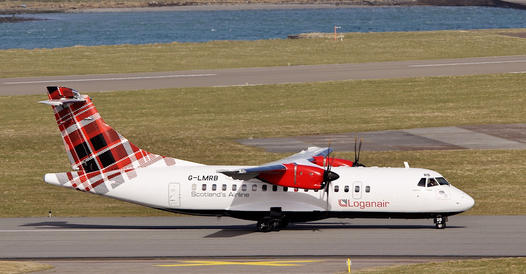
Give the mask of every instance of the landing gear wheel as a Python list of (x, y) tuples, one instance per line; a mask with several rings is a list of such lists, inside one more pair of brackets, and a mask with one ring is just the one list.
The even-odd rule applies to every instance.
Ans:
[(442, 229), (446, 228), (447, 217), (443, 217), (439, 215), (434, 218), (434, 222), (437, 229)]
[(257, 224), (256, 228), (258, 232), (267, 232), (271, 231), (271, 226), (269, 222), (270, 221), (266, 219), (262, 219), (257, 222)]
[(279, 231), (283, 226), (284, 225), (281, 219), (277, 218), (275, 218), (265, 217), (257, 222), (257, 226), (256, 227), (259, 232)]
[(271, 230), (274, 231), (280, 231), (281, 227), (281, 223), (279, 219), (273, 219), (271, 222)]

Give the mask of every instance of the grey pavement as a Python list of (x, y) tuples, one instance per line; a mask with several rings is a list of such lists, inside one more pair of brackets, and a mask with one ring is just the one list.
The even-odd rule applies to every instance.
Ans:
[[(347, 272), (347, 257), (326, 257), (309, 256), (305, 257), (256, 257), (248, 258), (244, 257), (236, 258), (213, 257), (169, 259), (125, 259), (95, 260), (91, 259), (81, 260), (37, 260), (40, 262), (54, 266), (54, 269), (38, 273), (142, 273), (249, 273), (338, 273)], [(425, 258), (391, 257), (377, 258), (365, 257), (351, 257), (351, 271), (367, 268), (404, 264), (408, 264), (432, 262), (439, 262), (457, 258), (429, 257)]]
[(237, 141), (244, 145), (260, 147), (270, 152), (296, 152), (309, 146), (319, 146), (324, 147), (330, 144), (337, 151), (354, 151), (355, 137), (360, 136), (364, 142), (362, 150), (367, 151), (416, 150), (440, 150), (463, 149), (526, 149), (526, 124), (489, 124), (487, 125), (474, 125), (451, 127), (418, 128), (414, 129), (361, 132), (351, 132), (347, 133), (289, 137), (263, 138), (242, 139)]
[(489, 57), (454, 59), (429, 60), (348, 64), (311, 65), (295, 66), (246, 68), (183, 71), (117, 74), (82, 75), (14, 78), (0, 78), (0, 95), (44, 94), (45, 86), (54, 85), (61, 85), (71, 87), (83, 92), (90, 92), (171, 88), (249, 85), (294, 83), (364, 79), (379, 79), (439, 76), (469, 75), (503, 73), (526, 73), (526, 56), (503, 56), (499, 57)]
[(526, 256), (526, 215), (510, 216), (477, 216), (461, 215), (449, 217), (448, 228), (441, 230), (435, 229), (432, 220), (364, 219), (330, 219), (314, 222), (293, 224), (288, 228), (279, 232), (261, 233), (255, 232), (255, 223), (231, 218), (201, 217), (83, 218), (5, 218), (0, 220), (0, 258), (75, 258), (79, 259), (100, 258), (157, 258), (218, 257), (345, 256), (396, 256), (400, 257), (441, 256), (451, 257), (474, 256)]

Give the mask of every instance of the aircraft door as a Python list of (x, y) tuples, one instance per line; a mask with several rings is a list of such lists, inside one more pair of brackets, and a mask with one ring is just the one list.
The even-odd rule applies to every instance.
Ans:
[(362, 195), (362, 182), (360, 182), (356, 181), (358, 182), (353, 182), (352, 193), (353, 200), (354, 199), (361, 199)]
[(175, 208), (180, 207), (181, 203), (180, 202), (181, 195), (180, 194), (180, 184), (178, 183), (169, 183), (168, 190), (168, 201), (169, 207)]

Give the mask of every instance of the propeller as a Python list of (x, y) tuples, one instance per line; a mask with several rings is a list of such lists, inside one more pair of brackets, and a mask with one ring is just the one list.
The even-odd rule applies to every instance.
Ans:
[(327, 208), (328, 210), (329, 202), (329, 192), (330, 182), (335, 180), (339, 178), (339, 175), (336, 173), (331, 171), (331, 167), (332, 167), (331, 163), (331, 159), (334, 159), (330, 157), (331, 150), (330, 149), (330, 142), (329, 144), (329, 151), (326, 156), (324, 163), (325, 170), (323, 176), (323, 180), (322, 187), (327, 196)]
[[(359, 162), (360, 154), (362, 146), (362, 140), (360, 137), (359, 146), (358, 143), (358, 137), (355, 137), (354, 150), (355, 157), (353, 163), (353, 167), (365, 167), (365, 165), (364, 165)], [(358, 146), (358, 151), (357, 148), (357, 144)]]

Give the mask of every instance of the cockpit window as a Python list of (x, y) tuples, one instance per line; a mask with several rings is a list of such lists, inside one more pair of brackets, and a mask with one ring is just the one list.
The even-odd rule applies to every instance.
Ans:
[(427, 187), (432, 187), (440, 185), (438, 183), (434, 178), (430, 178), (428, 181)]
[(436, 179), (440, 185), (450, 185), (449, 183), (445, 178), (441, 177), (437, 177)]
[(425, 187), (426, 183), (426, 178), (421, 178), (420, 181), (419, 181), (417, 186), (421, 187)]

